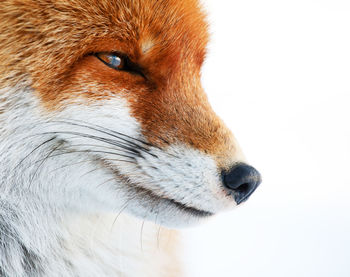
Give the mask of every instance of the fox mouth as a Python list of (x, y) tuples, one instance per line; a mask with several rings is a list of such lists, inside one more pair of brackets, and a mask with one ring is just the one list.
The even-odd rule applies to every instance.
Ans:
[(161, 207), (165, 207), (166, 209), (175, 210), (197, 218), (206, 218), (210, 217), (214, 215), (214, 213), (194, 207), (188, 205), (180, 202), (174, 199), (163, 196), (158, 195), (153, 191), (142, 186), (136, 183), (131, 181), (128, 177), (122, 174), (116, 169), (112, 169), (114, 175), (117, 180), (122, 182), (127, 188), (128, 194), (132, 195), (132, 199), (135, 200), (141, 201), (144, 203), (149, 204), (151, 210)]
[(147, 197), (157, 202), (163, 202), (164, 204), (169, 206), (169, 208), (173, 207), (184, 212), (193, 216), (202, 218), (209, 217), (214, 215), (214, 213), (203, 210), (193, 207), (190, 206), (177, 201), (175, 199), (163, 197), (156, 195), (155, 193), (148, 189), (139, 186), (134, 184), (132, 189), (136, 191), (137, 191), (137, 193), (143, 197), (147, 194)]

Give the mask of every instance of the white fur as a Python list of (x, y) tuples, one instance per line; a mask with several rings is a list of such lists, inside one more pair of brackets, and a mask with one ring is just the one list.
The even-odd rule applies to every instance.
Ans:
[[(185, 206), (214, 213), (234, 205), (232, 197), (226, 195), (220, 184), (219, 174), (213, 159), (197, 150), (178, 144), (162, 149), (142, 143), (140, 124), (130, 115), (126, 100), (119, 98), (100, 102), (96, 105), (85, 105), (79, 101), (54, 114), (45, 112), (29, 89), (21, 88), (0, 90), (0, 243), (0, 275), (13, 277), (36, 276), (154, 276), (169, 276), (166, 270), (172, 262), (171, 257), (166, 256), (158, 245), (158, 224), (176, 226), (192, 224), (202, 218), (196, 214), (173, 203), (171, 199)], [(124, 139), (143, 147), (142, 155), (134, 157), (120, 147), (106, 142), (127, 143)], [(147, 222), (147, 229), (142, 225), (145, 218)], [(122, 134), (118, 139), (114, 130)], [(93, 135), (101, 140), (92, 139)], [(115, 153), (128, 156), (119, 156)]]

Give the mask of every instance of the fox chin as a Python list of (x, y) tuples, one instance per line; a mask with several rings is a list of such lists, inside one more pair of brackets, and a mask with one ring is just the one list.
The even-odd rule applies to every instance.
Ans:
[(262, 181), (257, 170), (247, 164), (234, 136), (212, 109), (200, 82), (201, 67), (205, 59), (208, 34), (205, 14), (198, 0), (1, 0), (0, 5), (0, 277), (58, 277), (167, 276), (183, 276), (181, 236), (177, 230), (203, 221), (223, 211), (231, 209), (247, 200)]

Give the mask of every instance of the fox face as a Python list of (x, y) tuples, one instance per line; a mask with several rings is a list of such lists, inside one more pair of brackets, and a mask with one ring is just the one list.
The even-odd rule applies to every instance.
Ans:
[[(0, 67), (1, 84), (0, 114), (2, 133), (1, 154), (3, 163), (11, 172), (5, 176), (16, 190), (39, 194), (66, 209), (115, 212), (122, 211), (162, 224), (172, 226), (188, 225), (235, 206), (246, 200), (260, 183), (259, 172), (245, 164), (243, 155), (232, 133), (213, 111), (202, 88), (200, 72), (205, 57), (208, 38), (205, 16), (197, 0), (132, 1), (128, 0), (3, 0), (0, 5)], [(9, 156), (8, 148), (18, 154)]]

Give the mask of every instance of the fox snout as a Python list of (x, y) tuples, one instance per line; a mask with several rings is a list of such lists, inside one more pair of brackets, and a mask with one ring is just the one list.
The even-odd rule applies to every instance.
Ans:
[[(254, 168), (244, 163), (244, 158), (237, 142), (231, 132), (217, 116), (211, 108), (203, 91), (196, 91), (195, 88), (200, 86), (200, 84), (193, 85), (192, 89), (177, 87), (178, 93), (164, 92), (159, 92), (154, 104), (150, 105), (155, 109), (148, 112), (147, 119), (139, 118), (143, 124), (144, 136), (151, 142), (166, 149), (167, 145), (185, 144), (187, 147), (195, 149), (213, 159), (216, 164), (217, 170), (221, 176), (221, 186), (232, 198), (238, 204), (245, 202), (261, 183), (261, 177), (259, 172)], [(140, 114), (138, 111), (134, 114)]]

